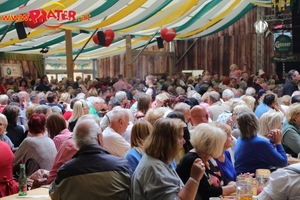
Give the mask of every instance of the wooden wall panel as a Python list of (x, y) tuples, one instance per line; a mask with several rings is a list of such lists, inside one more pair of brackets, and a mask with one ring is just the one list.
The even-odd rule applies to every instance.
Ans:
[[(257, 72), (256, 62), (257, 36), (254, 28), (254, 24), (257, 19), (256, 14), (257, 12), (256, 7), (251, 10), (242, 18), (234, 24), (227, 28), (215, 34), (199, 39), (178, 65), (172, 67), (173, 59), (174, 58), (155, 55), (156, 56), (140, 56), (134, 64), (134, 76), (141, 77), (148, 74), (159, 73), (164, 73), (169, 74), (170, 69), (175, 72), (180, 72), (183, 70), (204, 69), (220, 75), (229, 75), (229, 66), (234, 63), (238, 65), (242, 69), (250, 73), (254, 73)], [(124, 55), (115, 56), (110, 59), (105, 58), (99, 60), (99, 76), (102, 77), (109, 76), (114, 77), (121, 73), (124, 73), (125, 61), (125, 56)], [(274, 74), (276, 64), (270, 61), (273, 56), (280, 56), (277, 52), (274, 51), (273, 40), (273, 35), (270, 35), (264, 39), (264, 71), (269, 74)], [(175, 64), (195, 40), (195, 39), (189, 40), (175, 41)], [(169, 44), (164, 42), (164, 49), (158, 49), (156, 45), (148, 48), (145, 50), (165, 51), (169, 51)], [(272, 9), (265, 8), (265, 14), (267, 15), (274, 14)], [(269, 22), (269, 27), (272, 27), (275, 23)], [(296, 54), (298, 58), (300, 58), (300, 54)]]

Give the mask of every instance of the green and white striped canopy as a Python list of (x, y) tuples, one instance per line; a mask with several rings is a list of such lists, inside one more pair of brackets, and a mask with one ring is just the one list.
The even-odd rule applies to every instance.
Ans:
[[(97, 46), (92, 40), (90, 40), (78, 59), (88, 59), (105, 57), (120, 54), (125, 52), (125, 35), (132, 35), (132, 49), (138, 49), (144, 46), (156, 32), (159, 37), (159, 31), (163, 28), (175, 28), (176, 32), (176, 40), (184, 40), (194, 38), (203, 37), (217, 32), (229, 26), (234, 23), (242, 17), (255, 5), (268, 7), (272, 5), (272, 0), (55, 0), (51, 1), (47, 0), (0, 0), (0, 38), (8, 28), (7, 34), (0, 44), (0, 52), (9, 52), (33, 54), (39, 54), (42, 48), (49, 47), (48, 57), (65, 57), (65, 34), (64, 30), (72, 30), (73, 56), (77, 55), (78, 51), (82, 48), (96, 29), (102, 30), (111, 29), (115, 31), (115, 37), (113, 43), (108, 47)], [(42, 9), (47, 12), (58, 10), (71, 10), (76, 11), (76, 17), (89, 16), (89, 18), (82, 21), (76, 20), (71, 21), (65, 20), (50, 19), (43, 24), (33, 29), (25, 28), (28, 35), (26, 39), (19, 40), (14, 26), (9, 27), (12, 21), (4, 20), (3, 16), (16, 16), (37, 9)], [(155, 38), (150, 44), (155, 45)], [(48, 26), (60, 26), (56, 28), (51, 28)]]

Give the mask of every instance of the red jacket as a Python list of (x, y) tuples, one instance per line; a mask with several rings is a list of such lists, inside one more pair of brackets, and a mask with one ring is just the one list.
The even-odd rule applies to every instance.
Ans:
[(13, 180), (13, 176), (12, 171), (13, 173), (12, 166), (13, 161), (14, 157), (14, 154), (13, 154), (11, 149), (7, 143), (0, 141), (0, 153), (1, 151), (0, 158), (0, 198), (2, 195), (2, 197), (18, 193), (18, 184), (17, 182)]

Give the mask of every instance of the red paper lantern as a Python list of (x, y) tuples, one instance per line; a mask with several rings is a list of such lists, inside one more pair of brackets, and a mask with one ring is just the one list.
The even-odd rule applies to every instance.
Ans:
[[(113, 41), (115, 36), (114, 31), (110, 29), (108, 29), (104, 31), (104, 36), (106, 43), (105, 45), (102, 45), (106, 47), (110, 46), (110, 45)], [(95, 44), (100, 45), (99, 43), (99, 39), (97, 34), (96, 33), (93, 37), (93, 40)]]
[(176, 30), (173, 28), (167, 29), (169, 28), (165, 28), (161, 29), (160, 33), (162, 38), (167, 42), (170, 42), (175, 38), (176, 34)]
[(107, 47), (110, 46), (110, 45), (113, 41), (115, 36), (114, 31), (110, 29), (106, 29), (108, 30), (105, 30), (104, 34), (105, 36), (106, 45), (103, 45)]
[(93, 40), (95, 44), (99, 45), (99, 42), (97, 34), (96, 33), (93, 37)]

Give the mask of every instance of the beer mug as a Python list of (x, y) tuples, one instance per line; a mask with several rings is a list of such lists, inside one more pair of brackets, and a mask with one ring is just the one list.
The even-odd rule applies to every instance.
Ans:
[(252, 200), (253, 192), (253, 183), (252, 176), (248, 175), (238, 175), (236, 181), (236, 191), (237, 199), (240, 200)]

